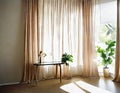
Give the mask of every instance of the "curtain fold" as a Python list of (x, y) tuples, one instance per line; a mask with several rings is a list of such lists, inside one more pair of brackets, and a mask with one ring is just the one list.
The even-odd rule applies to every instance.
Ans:
[(33, 70), (34, 70), (33, 63), (38, 60), (38, 51), (39, 47), (38, 46), (38, 35), (39, 37), (38, 32), (38, 0), (25, 0), (25, 59), (24, 74), (23, 81), (25, 81), (30, 82), (33, 78), (33, 73), (34, 75)]
[(115, 76), (113, 80), (113, 81), (118, 82), (120, 82), (120, 0), (117, 0), (117, 36), (116, 40), (117, 38), (116, 43), (116, 51), (115, 64)]
[(82, 11), (83, 9), (83, 16), (82, 14), (83, 18), (83, 76), (88, 77), (92, 76), (93, 77), (98, 77), (99, 75), (98, 76), (98, 71), (97, 64), (95, 62), (95, 31), (94, 26), (95, 26), (94, 22), (95, 24), (94, 19), (94, 11), (95, 13), (94, 9), (95, 5), (95, 1), (93, 0), (83, 0), (82, 5), (83, 3)]

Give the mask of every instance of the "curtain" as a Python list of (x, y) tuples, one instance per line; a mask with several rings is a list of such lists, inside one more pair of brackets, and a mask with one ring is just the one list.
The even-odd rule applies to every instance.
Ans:
[(88, 77), (93, 76), (91, 77), (96, 77), (100, 76), (98, 75), (98, 71), (97, 64), (95, 62), (95, 19), (94, 21), (95, 17), (95, 10), (94, 12), (95, 8), (95, 0), (83, 0), (83, 8), (82, 6), (83, 10), (83, 76)]
[(30, 82), (33, 78), (33, 73), (34, 75), (33, 70), (34, 70), (33, 63), (37, 61), (38, 59), (38, 51), (39, 49), (38, 44), (39, 46), (38, 38), (39, 34), (38, 33), (38, 0), (25, 0), (25, 61), (24, 70), (24, 74), (23, 81), (25, 81)]
[(120, 0), (117, 0), (117, 34), (116, 47), (116, 51), (115, 64), (115, 76), (113, 80), (113, 81), (118, 82), (120, 82)]
[[(94, 25), (93, 6), (93, 0), (39, 0), (39, 3), (38, 0), (25, 0), (26, 7), (25, 16), (26, 17), (25, 24), (25, 62), (24, 77), (24, 81), (32, 81), (34, 72), (33, 74), (34, 67), (33, 69), (33, 64), (39, 60), (38, 55), (40, 51), (42, 51), (47, 54), (47, 56), (42, 58), (43, 63), (44, 62), (49, 62), (61, 60), (62, 55), (63, 53), (67, 53), (72, 54), (74, 59), (72, 63), (68, 66), (63, 65), (62, 68), (63, 73), (62, 71), (63, 76), (83, 75), (84, 76), (98, 76), (98, 73), (96, 64), (94, 61), (95, 56), (94, 35), (94, 30), (93, 23)], [(55, 75), (55, 67), (53, 66), (47, 66), (43, 67), (40, 67), (39, 74), (39, 79), (53, 78)]]
[[(94, 39), (95, 41), (94, 30), (95, 32), (93, 25), (94, 25), (93, 8), (94, 4), (93, 3), (94, 0), (39, 0), (39, 18), (40, 42), (40, 50), (44, 51), (47, 55), (43, 60), (45, 61), (56, 60), (61, 60), (62, 54), (66, 52), (72, 54), (74, 58), (74, 62), (70, 65), (70, 69), (69, 69), (65, 66), (63, 66), (63, 76), (66, 76), (70, 70), (71, 75), (75, 75), (92, 76), (98, 76), (98, 73), (97, 66), (94, 60), (95, 58), (95, 45)], [(56, 69), (52, 66), (53, 67), (48, 66), (50, 67), (45, 67), (41, 68), (40, 73), (40, 78), (47, 78), (53, 76), (54, 76), (54, 69)]]
[[(62, 54), (66, 52), (67, 53), (72, 54), (74, 58), (74, 61), (70, 66), (71, 69), (68, 68), (68, 66), (63, 66), (62, 69), (63, 76), (67, 76), (70, 69), (71, 75), (81, 75), (82, 71), (82, 49), (82, 10), (82, 5), (81, 0), (39, 0), (39, 18), (40, 40), (40, 49), (48, 55), (42, 60), (50, 62), (52, 60), (61, 60)], [(40, 78), (45, 78), (54, 77), (55, 73), (55, 67), (51, 66), (47, 67), (42, 67), (40, 70)]]

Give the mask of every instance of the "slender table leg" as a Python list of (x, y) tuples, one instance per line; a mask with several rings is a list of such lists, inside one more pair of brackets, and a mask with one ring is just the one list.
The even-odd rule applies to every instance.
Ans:
[(62, 75), (61, 68), (61, 64), (59, 64), (60, 70), (60, 84), (62, 81)]
[(56, 78), (58, 78), (58, 65), (56, 65)]
[(38, 66), (36, 66), (35, 78), (36, 84), (37, 86), (38, 82)]

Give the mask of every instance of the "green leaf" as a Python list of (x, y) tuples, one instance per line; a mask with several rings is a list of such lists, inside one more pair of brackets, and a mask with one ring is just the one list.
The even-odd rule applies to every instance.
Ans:
[(63, 54), (62, 55), (62, 62), (68, 64), (67, 61), (69, 62), (73, 62), (73, 56), (70, 54), (65, 53)]
[(107, 65), (112, 63), (113, 61), (113, 60), (115, 53), (115, 48), (116, 42), (111, 40), (107, 40), (109, 41), (105, 42), (106, 47), (96, 46), (96, 50), (98, 54), (99, 52), (101, 59), (102, 57), (102, 65), (107, 66)]

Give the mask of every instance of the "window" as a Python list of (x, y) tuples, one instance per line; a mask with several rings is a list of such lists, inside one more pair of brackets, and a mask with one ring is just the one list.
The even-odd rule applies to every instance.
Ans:
[[(104, 48), (104, 43), (109, 40), (116, 40), (116, 31), (117, 21), (116, 23), (117, 15), (117, 0), (99, 0), (98, 9), (99, 10), (98, 17), (100, 19), (97, 19), (98, 23), (100, 23), (98, 29), (99, 27), (99, 29), (96, 34), (96, 46), (103, 46)], [(111, 65), (109, 65), (110, 68), (110, 72), (113, 73), (114, 73), (114, 63), (113, 61)], [(102, 70), (102, 65), (98, 63), (99, 71), (100, 73)], [(99, 56), (98, 59), (99, 61)]]

